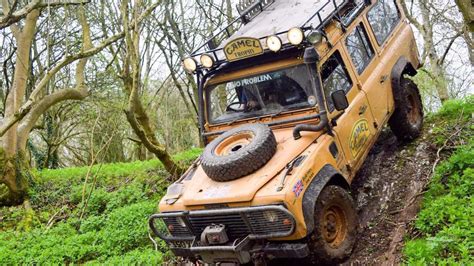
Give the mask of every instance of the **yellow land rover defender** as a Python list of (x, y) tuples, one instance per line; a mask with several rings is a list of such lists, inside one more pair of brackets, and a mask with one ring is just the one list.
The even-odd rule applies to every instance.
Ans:
[(406, 141), (416, 138), (420, 133), (423, 120), (422, 105), (417, 86), (406, 76), (415, 74), (420, 63), (413, 33), (397, 0), (254, 0), (238, 6), (240, 16), (182, 62), (185, 69), (196, 76), (199, 87), (199, 121), (203, 140), (207, 145), (202, 155), (177, 182), (171, 185), (159, 205), (159, 213), (150, 217), (150, 227), (154, 234), (166, 242), (175, 255), (191, 261), (212, 264), (262, 264), (273, 259), (304, 258), (309, 262), (339, 263), (350, 257), (356, 237), (357, 215), (349, 190), (354, 177), (387, 122), (398, 139)]

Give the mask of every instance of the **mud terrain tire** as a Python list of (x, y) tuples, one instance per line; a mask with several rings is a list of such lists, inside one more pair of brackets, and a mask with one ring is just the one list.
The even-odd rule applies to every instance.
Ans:
[(215, 181), (222, 182), (231, 181), (250, 174), (256, 171), (266, 164), (273, 156), (276, 152), (277, 144), (275, 137), (271, 129), (267, 125), (261, 124), (249, 124), (231, 130), (223, 134), (211, 142), (205, 149), (201, 158), (201, 164), (206, 174)]
[(410, 141), (418, 137), (421, 133), (423, 122), (423, 108), (420, 94), (416, 85), (411, 79), (402, 78), (399, 90), (394, 91), (396, 109), (389, 121), (390, 128), (397, 138), (402, 141)]
[(358, 220), (353, 200), (347, 191), (339, 186), (329, 185), (323, 189), (316, 202), (314, 216), (315, 228), (310, 240), (310, 248), (312, 255), (310, 259), (312, 264), (325, 264), (332, 265), (340, 263), (348, 259), (352, 252), (357, 234)]

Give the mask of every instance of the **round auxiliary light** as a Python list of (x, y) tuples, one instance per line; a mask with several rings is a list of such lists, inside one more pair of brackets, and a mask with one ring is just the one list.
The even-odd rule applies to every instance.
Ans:
[(282, 42), (280, 38), (278, 36), (274, 35), (275, 36), (271, 36), (266, 39), (266, 43), (269, 49), (274, 52), (278, 52), (282, 47)]
[(186, 71), (190, 73), (193, 73), (197, 68), (197, 63), (195, 59), (190, 57), (183, 59), (183, 65)]
[(323, 34), (319, 31), (311, 31), (306, 37), (306, 38), (312, 45), (316, 44), (322, 41), (323, 39)]
[(204, 66), (206, 68), (211, 68), (214, 64), (214, 58), (210, 55), (206, 54), (202, 54), (204, 55), (201, 55), (200, 59), (202, 66)]
[(293, 28), (288, 31), (288, 36), (287, 36), (290, 43), (294, 45), (298, 45), (302, 43), (304, 39), (304, 35), (303, 31), (299, 28)]

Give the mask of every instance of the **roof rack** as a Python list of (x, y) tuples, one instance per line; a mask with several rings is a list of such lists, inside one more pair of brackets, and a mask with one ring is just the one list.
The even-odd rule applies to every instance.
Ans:
[[(250, 23), (261, 13), (272, 4), (275, 3), (275, 0), (243, 0), (238, 8), (239, 13), (239, 17), (219, 31), (191, 54), (191, 58), (197, 58), (204, 54), (212, 55), (215, 59), (215, 63), (214, 68), (227, 61), (221, 43), (225, 40), (232, 37), (234, 33), (238, 33), (245, 25)], [(340, 12), (343, 7), (349, 3), (353, 4), (357, 13), (361, 11), (369, 2), (368, 0), (356, 1), (358, 0), (327, 0), (318, 5), (315, 12), (310, 15), (308, 19), (304, 20), (300, 27), (304, 32), (314, 30), (322, 30), (332, 19), (336, 19), (344, 27), (347, 22), (347, 18), (341, 17)], [(262, 44), (270, 36), (281, 36), (286, 35), (290, 28), (279, 32), (262, 36), (257, 38)], [(288, 43), (283, 43), (283, 50), (295, 47)], [(277, 2), (275, 6), (287, 4), (286, 0), (276, 0), (286, 2)]]
[(274, 2), (276, 0), (244, 0), (240, 2), (240, 4), (236, 6), (243, 24), (247, 24), (249, 22), (259, 14), (268, 6)]
[(276, 0), (241, 0), (240, 4), (236, 6), (239, 13), (239, 17), (224, 27), (207, 40), (204, 44), (197, 48), (192, 54), (193, 55), (197, 53), (207, 46), (208, 50), (212, 50), (216, 49), (225, 38), (229, 38), (234, 32), (242, 26), (248, 23), (262, 12), (270, 5)]

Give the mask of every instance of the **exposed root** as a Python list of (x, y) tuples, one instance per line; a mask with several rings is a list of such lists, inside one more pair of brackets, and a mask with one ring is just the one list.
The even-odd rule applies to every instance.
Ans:
[(22, 220), (18, 223), (17, 230), (19, 231), (23, 231), (28, 232), (29, 230), (30, 232), (33, 227), (34, 220), (37, 219), (36, 214), (32, 207), (30, 202), (29, 199), (25, 199), (23, 203), (24, 211), (24, 216)]

